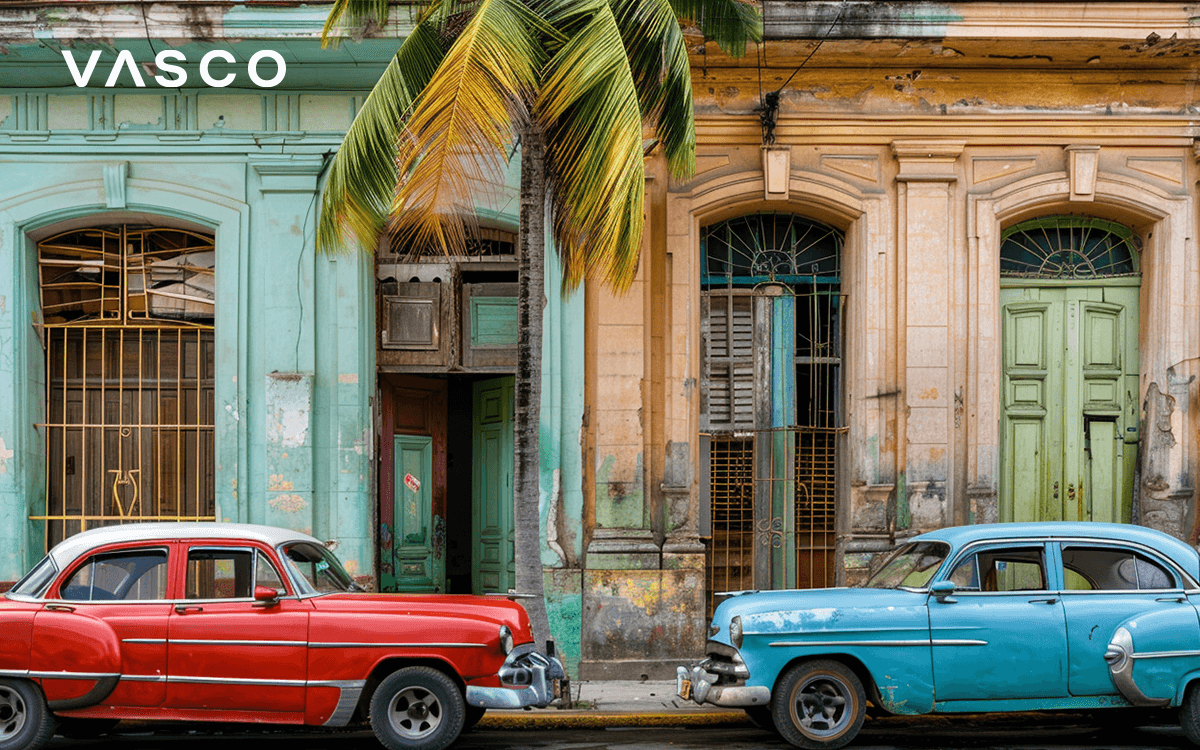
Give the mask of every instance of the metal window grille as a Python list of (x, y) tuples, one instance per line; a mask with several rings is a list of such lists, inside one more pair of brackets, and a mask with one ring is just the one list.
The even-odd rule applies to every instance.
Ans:
[(46, 352), (46, 434), (47, 482), (44, 514), (30, 517), (45, 522), (47, 546), (90, 527), (130, 521), (163, 520), (215, 520), (214, 435), (213, 239), (202, 234), (170, 229), (135, 229), (120, 227), (69, 232), (39, 243), (39, 265)]
[[(708, 610), (711, 615), (719, 592), (746, 588), (819, 587), (833, 585), (838, 455), (846, 430), (842, 422), (841, 387), (842, 318), (844, 297), (840, 292), (841, 232), (793, 215), (764, 214), (734, 219), (705, 230), (702, 313), (702, 425), (708, 440), (706, 501), (709, 512), (707, 551)], [(793, 370), (781, 378), (780, 367)]]
[(1002, 277), (1057, 280), (1061, 281), (1139, 276), (1141, 238), (1124, 225), (1101, 219), (1079, 216), (1051, 216), (1026, 221), (1009, 228), (1003, 233), (1000, 255), (1000, 272)]

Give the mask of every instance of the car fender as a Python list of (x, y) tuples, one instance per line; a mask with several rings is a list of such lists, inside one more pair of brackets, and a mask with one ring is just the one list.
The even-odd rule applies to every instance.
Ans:
[(1200, 672), (1200, 627), (1195, 609), (1182, 602), (1180, 606), (1146, 612), (1127, 619), (1115, 631), (1105, 655), (1114, 684), (1125, 698), (1136, 705), (1151, 706), (1178, 705), (1189, 673)]
[(121, 671), (121, 653), (119, 639), (111, 627), (102, 620), (63, 604), (53, 604), (35, 613), (29, 669), (29, 677), (39, 680), (52, 711), (83, 708), (103, 701), (117, 685)]

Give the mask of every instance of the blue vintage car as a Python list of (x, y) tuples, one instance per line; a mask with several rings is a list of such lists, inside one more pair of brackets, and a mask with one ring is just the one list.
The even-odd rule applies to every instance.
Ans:
[(1173, 537), (1139, 526), (1095, 523), (985, 524), (944, 529), (917, 536), (887, 555), (863, 588), (733, 593), (717, 607), (709, 632), (706, 660), (677, 670), (679, 696), (701, 703), (744, 708), (758, 723), (774, 727), (791, 744), (806, 748), (837, 748), (850, 742), (862, 727), (868, 700), (885, 713), (904, 714), (1180, 706), (1180, 722), (1190, 740), (1200, 743), (1200, 559), (1195, 549)]

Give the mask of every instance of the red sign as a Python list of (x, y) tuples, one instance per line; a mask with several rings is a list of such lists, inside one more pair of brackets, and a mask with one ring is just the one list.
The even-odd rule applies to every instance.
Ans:
[(408, 489), (415, 493), (419, 491), (421, 484), (419, 480), (410, 473), (405, 475), (404, 482)]

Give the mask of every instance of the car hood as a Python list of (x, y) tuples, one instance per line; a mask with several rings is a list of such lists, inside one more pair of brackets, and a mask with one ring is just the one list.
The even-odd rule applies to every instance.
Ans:
[(864, 627), (873, 630), (903, 623), (903, 628), (928, 628), (925, 610), (928, 595), (923, 592), (889, 589), (833, 588), (827, 589), (772, 591), (738, 595), (721, 602), (714, 615), (713, 622), (720, 627), (716, 639), (724, 641), (728, 638), (728, 623), (735, 616), (740, 616), (745, 635), (809, 632), (859, 631)]

